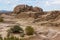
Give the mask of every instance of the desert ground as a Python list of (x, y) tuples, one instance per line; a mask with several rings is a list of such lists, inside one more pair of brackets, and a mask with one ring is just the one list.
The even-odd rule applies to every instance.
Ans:
[[(26, 10), (24, 10), (25, 12), (21, 12), (21, 13), (17, 14), (15, 12), (18, 12), (19, 11), (20, 13), (19, 8), (21, 5), (20, 5), (14, 9), (14, 13), (11, 14), (12, 15), (2, 14), (0, 15), (4, 19), (4, 22), (0, 22), (0, 33), (2, 35), (2, 37), (6, 37), (8, 29), (10, 29), (11, 27), (15, 25), (20, 25), (24, 30), (26, 26), (32, 26), (34, 29), (35, 30), (35, 34), (31, 36), (25, 36), (24, 38), (26, 38), (26, 40), (60, 40), (60, 11), (49, 11), (49, 12), (45, 12), (40, 9), (40, 10), (37, 8), (37, 11), (39, 10), (39, 11), (41, 11), (41, 12), (31, 12), (31, 10), (27, 12), (26, 10), (28, 10), (28, 8), (30, 8), (29, 6)], [(22, 6), (23, 9), (25, 5)], [(16, 8), (18, 9), (18, 11), (16, 11)], [(17, 37), (19, 37), (19, 35), (16, 35)], [(36, 11), (36, 9), (34, 9)], [(43, 15), (42, 13), (44, 13)], [(43, 12), (41, 13), (41, 12)], [(37, 16), (37, 15), (39, 15)], [(38, 17), (38, 16), (40, 16)], [(15, 14), (16, 14), (16, 15)]]

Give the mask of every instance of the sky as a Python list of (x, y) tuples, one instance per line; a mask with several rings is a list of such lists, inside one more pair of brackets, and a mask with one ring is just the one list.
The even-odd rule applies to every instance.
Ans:
[(23, 4), (35, 7), (36, 6), (41, 8), (45, 11), (58, 10), (60, 10), (60, 0), (0, 0), (0, 10), (4, 10), (13, 11), (14, 7), (17, 7), (15, 6)]

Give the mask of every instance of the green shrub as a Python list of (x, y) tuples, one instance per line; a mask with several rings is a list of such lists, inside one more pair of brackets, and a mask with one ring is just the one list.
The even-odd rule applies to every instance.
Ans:
[(34, 31), (34, 30), (31, 26), (27, 26), (25, 29), (25, 31), (27, 35), (33, 35)]
[(2, 36), (0, 34), (0, 40), (3, 40)]
[(14, 27), (10, 29), (10, 32), (15, 33), (19, 33), (23, 32), (23, 30), (20, 26), (16, 25)]
[(4, 37), (5, 38), (3, 39), (3, 37), (1, 37), (0, 35), (0, 40), (21, 40), (26, 40), (23, 38), (19, 38), (12, 35), (11, 37)]
[(0, 22), (3, 22), (4, 21), (3, 18), (0, 17)]
[(11, 37), (7, 37), (3, 39), (5, 40), (21, 40), (19, 38), (12, 36)]

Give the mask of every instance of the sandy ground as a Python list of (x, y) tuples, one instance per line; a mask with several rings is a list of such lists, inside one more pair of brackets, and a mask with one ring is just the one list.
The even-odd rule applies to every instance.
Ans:
[[(2, 37), (5, 37), (7, 34), (7, 30), (9, 29), (14, 25), (19, 24), (24, 30), (26, 26), (32, 26), (35, 30), (37, 35), (34, 37), (30, 39), (34, 40), (40, 40), (44, 39), (51, 38), (57, 34), (59, 31), (60, 33), (60, 27), (53, 27), (41, 26), (40, 24), (44, 22), (32, 23), (34, 21), (30, 18), (31, 19), (17, 19), (11, 16), (12, 17), (8, 17), (8, 16), (4, 18), (4, 21), (6, 22), (0, 23), (0, 35), (1, 33)], [(47, 35), (43, 34), (40, 35), (39, 33), (41, 32), (48, 32), (48, 34)], [(39, 39), (40, 38), (42, 39)]]

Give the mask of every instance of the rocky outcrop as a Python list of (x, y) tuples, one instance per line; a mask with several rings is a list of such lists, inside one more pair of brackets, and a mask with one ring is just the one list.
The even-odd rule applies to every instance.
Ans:
[(60, 19), (60, 11), (52, 11), (48, 12), (44, 12), (44, 15), (41, 15), (43, 16), (36, 20), (45, 21), (55, 21), (59, 19)]
[(43, 12), (43, 9), (38, 7), (33, 7), (33, 11), (36, 12)]
[(39, 12), (43, 11), (43, 9), (38, 7), (34, 7), (26, 5), (19, 5), (14, 8), (14, 13), (26, 12), (30, 11), (35, 12)]
[(24, 5), (19, 5), (14, 8), (14, 13), (17, 13), (29, 11), (32, 9), (32, 6)]
[(48, 11), (43, 11), (43, 9), (38, 7), (34, 7), (26, 5), (19, 5), (15, 7), (13, 13), (16, 14), (17, 19), (18, 18), (34, 18), (35, 19), (34, 22), (45, 21), (50, 21), (57, 20), (59, 17), (60, 19), (59, 15), (60, 17), (60, 11), (50, 11), (46, 12)]
[(46, 20), (56, 19), (60, 14), (60, 11), (52, 11), (49, 13), (51, 14), (46, 16)]
[(22, 12), (15, 17), (20, 18), (32, 18), (36, 19), (40, 17), (42, 15), (41, 12)]
[(17, 14), (17, 16), (15, 17), (20, 18), (29, 18), (30, 17), (35, 19), (41, 17), (39, 16), (44, 14), (44, 13), (42, 8), (29, 6), (27, 5), (19, 5), (15, 7), (14, 10), (14, 14)]

